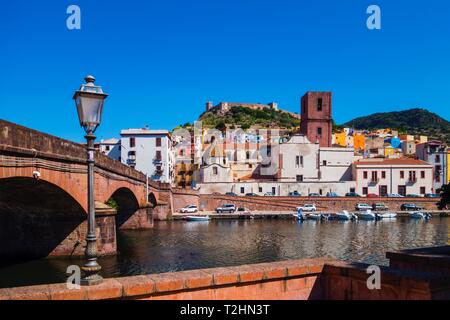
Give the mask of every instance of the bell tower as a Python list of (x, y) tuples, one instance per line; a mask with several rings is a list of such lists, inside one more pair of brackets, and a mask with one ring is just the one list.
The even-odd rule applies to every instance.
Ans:
[(332, 92), (307, 92), (301, 99), (301, 132), (313, 143), (319, 143), (320, 147), (332, 147)]

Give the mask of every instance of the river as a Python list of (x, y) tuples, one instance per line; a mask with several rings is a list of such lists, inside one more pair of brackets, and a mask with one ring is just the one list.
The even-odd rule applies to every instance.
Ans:
[[(386, 265), (385, 251), (393, 250), (449, 244), (449, 234), (450, 218), (433, 218), (429, 221), (414, 220), (407, 218), (400, 218), (392, 220), (348, 222), (330, 221), (321, 222), (307, 221), (302, 223), (291, 220), (214, 220), (207, 222), (186, 222), (182, 221), (156, 222), (154, 229), (142, 231), (118, 231), (118, 255), (103, 257), (99, 259), (104, 277), (114, 277), (185, 270), (266, 262), (281, 260), (329, 256), (345, 260)], [(8, 287), (47, 283), (64, 282), (67, 277), (65, 272), (68, 265), (83, 263), (78, 259), (52, 259), (16, 262), (8, 261), (0, 261), (0, 287)]]

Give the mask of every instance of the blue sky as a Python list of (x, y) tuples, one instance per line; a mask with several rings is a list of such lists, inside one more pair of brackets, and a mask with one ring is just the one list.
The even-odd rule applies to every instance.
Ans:
[[(97, 133), (99, 138), (117, 136), (120, 129), (148, 125), (156, 129), (165, 128), (170, 129), (179, 124), (195, 120), (203, 110), (205, 101), (278, 102), (281, 107), (298, 113), (300, 96), (308, 90), (331, 90), (334, 95), (334, 118), (339, 123), (374, 112), (424, 107), (450, 120), (450, 2), (445, 0), (386, 0), (307, 1), (221, 0), (109, 1), (103, 0), (15, 1), (3, 2), (0, 13), (0, 118), (76, 141), (82, 140), (83, 133), (78, 124), (72, 95), (87, 74), (93, 74), (110, 96), (107, 101), (103, 122)], [(382, 12), (382, 30), (372, 32), (366, 28), (366, 8), (371, 4), (380, 5)], [(82, 13), (81, 30), (66, 29), (66, 9), (71, 4), (79, 5)]]

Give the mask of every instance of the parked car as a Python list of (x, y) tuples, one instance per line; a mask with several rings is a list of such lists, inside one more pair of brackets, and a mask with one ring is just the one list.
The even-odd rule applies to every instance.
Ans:
[(380, 197), (376, 194), (370, 193), (372, 194), (368, 194), (367, 197), (368, 198), (376, 198)]
[(326, 195), (326, 197), (338, 197), (338, 194), (334, 192), (328, 192)]
[(418, 206), (415, 204), (409, 203), (405, 203), (407, 204), (402, 204), (401, 206), (401, 210), (404, 211), (416, 211), (423, 210), (423, 208)]
[(401, 198), (405, 197), (399, 194), (393, 193), (392, 194), (388, 194), (387, 197), (392, 198)]
[(373, 203), (372, 205), (372, 209), (375, 211), (385, 211), (389, 209), (385, 204), (381, 203)]
[(197, 206), (193, 205), (190, 205), (186, 206), (180, 209), (180, 212), (183, 213), (194, 213), (198, 211), (198, 210)]
[(234, 213), (236, 210), (236, 206), (233, 204), (225, 204), (222, 206), (215, 209), (217, 210), (214, 210), (218, 213)]
[(233, 192), (226, 192), (225, 195), (228, 196), (237, 196), (237, 194)]
[(252, 197), (258, 196), (258, 194), (254, 193), (246, 193), (245, 196)]
[(346, 193), (345, 196), (346, 197), (361, 197), (358, 193), (354, 192), (348, 192), (350, 193)]
[(288, 196), (295, 197), (299, 197), (302, 195), (297, 191), (291, 191), (293, 192), (289, 192)]
[(355, 209), (359, 211), (370, 210), (372, 210), (372, 206), (368, 205), (369, 204), (358, 203), (357, 205), (356, 203)]
[(429, 193), (424, 195), (426, 196), (424, 197), (429, 198), (440, 198), (440, 195), (438, 194)]
[(422, 196), (415, 194), (407, 194), (406, 197), (415, 198), (419, 198)]
[(322, 196), (318, 193), (309, 193), (309, 195), (307, 196), (312, 197), (320, 197)]
[(263, 195), (266, 196), (276, 196), (271, 192), (267, 192)]
[(317, 210), (315, 205), (313, 204), (305, 204), (305, 205), (298, 207), (297, 206), (297, 211), (300, 210), (307, 212), (315, 212)]

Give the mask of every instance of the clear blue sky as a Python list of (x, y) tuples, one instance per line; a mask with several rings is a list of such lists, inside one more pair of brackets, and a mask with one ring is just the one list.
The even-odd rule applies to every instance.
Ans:
[[(37, 1), (14, 0), (1, 3), (0, 15), (0, 118), (80, 142), (84, 134), (78, 125), (72, 95), (86, 74), (93, 74), (109, 95), (105, 109), (103, 122), (97, 133), (99, 138), (118, 136), (119, 129), (149, 125), (154, 129), (169, 128), (195, 119), (204, 110), (205, 101), (278, 102), (281, 107), (298, 113), (300, 96), (307, 90), (331, 90), (334, 95), (334, 118), (339, 123), (374, 112), (424, 107), (450, 120), (450, 2), (446, 0), (381, 0), (309, 1), (219, 0), (109, 1), (105, 0)], [(366, 8), (371, 4), (379, 4), (382, 10), (382, 31), (371, 31), (366, 28)], [(66, 9), (71, 4), (80, 5), (82, 13), (82, 30), (69, 31), (66, 27)]]

